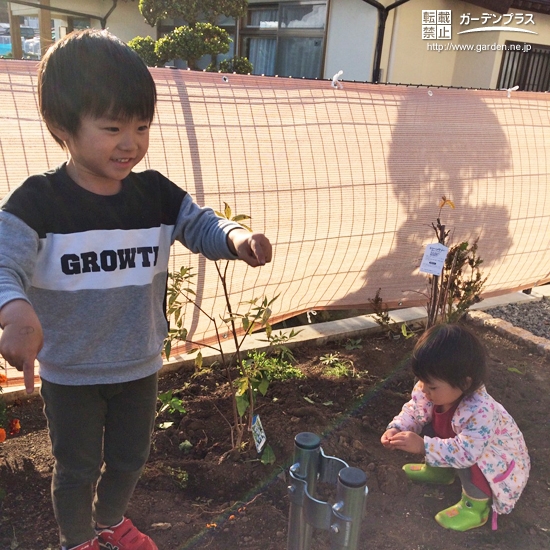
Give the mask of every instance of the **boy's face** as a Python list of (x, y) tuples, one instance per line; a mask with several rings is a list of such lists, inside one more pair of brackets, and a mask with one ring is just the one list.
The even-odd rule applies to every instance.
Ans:
[(113, 119), (107, 117), (95, 118), (88, 116), (83, 116), (78, 132), (74, 135), (70, 135), (62, 130), (55, 132), (65, 143), (70, 155), (70, 159), (67, 165), (67, 170), (72, 179), (80, 186), (94, 193), (108, 195), (119, 193), (121, 186), (121, 182), (143, 158), (148, 150), (150, 121), (132, 119), (128, 121)]

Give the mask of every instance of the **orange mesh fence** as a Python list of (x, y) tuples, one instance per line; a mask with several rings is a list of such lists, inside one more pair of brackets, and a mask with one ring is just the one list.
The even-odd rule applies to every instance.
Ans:
[[(451, 232), (451, 244), (478, 238), (486, 283), (483, 295), (496, 295), (550, 281), (550, 189), (547, 181), (550, 167), (550, 96), (542, 93), (467, 90), (343, 83), (343, 88), (334, 88), (331, 82), (208, 73), (151, 68), (160, 96), (149, 152), (142, 166), (159, 170), (193, 195), (196, 201), (222, 211), (226, 201), (235, 213), (252, 215), (251, 228), (267, 233), (274, 245), (273, 264), (254, 270), (237, 261), (228, 268), (233, 305), (258, 297), (279, 295), (272, 308), (275, 320), (313, 309), (349, 309), (368, 307), (378, 288), (389, 307), (424, 305), (427, 279), (418, 269), (426, 244), (437, 241), (431, 225), (439, 214), (438, 202), (443, 194), (457, 206), (441, 210), (441, 220)], [(66, 157), (48, 133), (38, 114), (34, 62), (0, 60), (0, 197), (5, 195), (29, 175), (60, 164)], [(223, 295), (214, 264), (175, 245), (169, 269), (189, 265), (198, 273), (196, 291), (202, 308), (214, 318), (224, 314)], [(213, 337), (213, 324), (190, 304), (186, 310), (186, 325), (196, 342)]]

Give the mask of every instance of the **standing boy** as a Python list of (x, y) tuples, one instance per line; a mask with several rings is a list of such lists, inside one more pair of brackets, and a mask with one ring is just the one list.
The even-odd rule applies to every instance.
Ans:
[(43, 398), (55, 463), (52, 482), (52, 499), (63, 549), (94, 550), (104, 547), (121, 550), (156, 550), (156, 544), (123, 516), (148, 456), (157, 400), (157, 373), (162, 364), (161, 353), (167, 325), (163, 308), (170, 246), (177, 239), (192, 251), (213, 259), (240, 259), (254, 267), (271, 261), (271, 244), (264, 235), (250, 233), (237, 224), (217, 217), (211, 209), (198, 207), (188, 194), (156, 171), (131, 172), (147, 152), (156, 102), (156, 86), (144, 62), (126, 45), (106, 31), (88, 30), (70, 34), (50, 48), (39, 65), (39, 98), (41, 115), (55, 140), (68, 151), (69, 160), (60, 167), (29, 178), (2, 202), (0, 216), (0, 352), (10, 364), (23, 371), (27, 392), (33, 392), (35, 358), (39, 359)]

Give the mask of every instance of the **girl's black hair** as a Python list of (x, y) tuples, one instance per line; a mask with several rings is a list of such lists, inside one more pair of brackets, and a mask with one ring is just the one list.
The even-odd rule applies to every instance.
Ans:
[[(444, 324), (431, 327), (420, 337), (413, 351), (411, 365), (414, 375), (424, 382), (436, 379), (442, 380), (454, 387), (459, 388), (466, 394), (470, 394), (486, 383), (487, 374), (486, 357), (485, 351), (479, 339), (471, 332), (461, 325), (451, 324)], [(468, 384), (468, 377), (472, 381)]]
[(38, 73), (38, 91), (40, 112), (55, 140), (64, 148), (63, 142), (54, 134), (55, 127), (60, 128), (75, 136), (83, 116), (98, 118), (105, 116), (126, 120), (134, 118), (151, 122), (154, 116), (157, 96), (154, 81), (147, 67), (138, 54), (120, 40), (105, 30), (86, 29), (69, 34), (50, 48), (40, 62)]

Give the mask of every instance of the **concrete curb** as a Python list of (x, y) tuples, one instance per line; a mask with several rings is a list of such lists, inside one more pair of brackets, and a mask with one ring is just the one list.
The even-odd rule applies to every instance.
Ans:
[(541, 355), (550, 355), (550, 340), (534, 335), (528, 331), (521, 328), (517, 327), (506, 321), (492, 316), (482, 311), (472, 311), (467, 314), (468, 319), (475, 325), (489, 328), (493, 330), (498, 334), (502, 335), (514, 342), (521, 343)]
[[(550, 285), (533, 288), (531, 294), (519, 292), (488, 298), (471, 307), (467, 315), (474, 324), (490, 328), (516, 342), (522, 342), (538, 353), (543, 354), (550, 353), (550, 340), (539, 337), (523, 329), (514, 326), (508, 322), (493, 317), (483, 311), (502, 305), (528, 303), (540, 300), (545, 297), (550, 297)], [(287, 346), (294, 347), (306, 341), (320, 344), (332, 341), (355, 338), (381, 332), (383, 328), (376, 322), (373, 314), (339, 320), (294, 327), (294, 331), (301, 331)], [(389, 311), (390, 319), (399, 326), (403, 323), (411, 324), (420, 323), (425, 323), (427, 318), (426, 310), (423, 306)], [(189, 358), (179, 355), (170, 358), (170, 362), (165, 362), (160, 372), (161, 374), (185, 368), (194, 368), (194, 357)], [(269, 348), (261, 335), (252, 334), (246, 341), (243, 351), (255, 349), (263, 351)], [(204, 350), (203, 355), (205, 364), (211, 364), (220, 359), (219, 354), (213, 350)], [(224, 353), (230, 353), (236, 351), (232, 343), (228, 342), (224, 347)]]
[[(374, 320), (375, 316), (370, 314), (340, 320), (293, 327), (294, 331), (299, 332), (287, 345), (290, 349), (306, 342), (322, 344), (327, 342), (353, 338), (381, 332), (383, 328)], [(390, 311), (390, 317), (393, 322), (399, 325), (403, 323), (412, 324), (426, 322), (426, 309), (419, 307)], [(181, 355), (176, 355), (163, 365), (160, 374), (177, 370), (188, 367), (194, 368), (194, 357), (186, 358)], [(250, 335), (246, 340), (241, 350), (245, 352), (253, 350), (264, 351), (269, 348), (262, 333)], [(203, 349), (203, 364), (210, 365), (220, 359), (220, 355), (216, 350)], [(235, 347), (232, 342), (226, 342), (223, 346), (224, 353), (234, 353)]]
[[(521, 342), (538, 354), (550, 356), (550, 340), (536, 336), (526, 330), (516, 327), (508, 322), (491, 316), (482, 310), (513, 303), (527, 303), (540, 300), (545, 297), (550, 297), (550, 285), (533, 288), (531, 294), (518, 292), (485, 299), (471, 308), (467, 315), (469, 320), (476, 325), (489, 328), (515, 342)], [(383, 329), (376, 322), (373, 314), (339, 320), (294, 327), (300, 333), (287, 344), (291, 349), (305, 342), (320, 343), (356, 338), (381, 332)], [(390, 319), (399, 325), (403, 323), (412, 324), (426, 322), (426, 311), (423, 306), (389, 311)], [(159, 373), (161, 375), (182, 369), (194, 370), (194, 356), (175, 355), (165, 362)], [(252, 350), (264, 351), (269, 348), (262, 333), (249, 336), (241, 349), (245, 352)], [(7, 403), (20, 399), (31, 397), (37, 393), (27, 395), (23, 386), (16, 386), (4, 389), (3, 397)], [(203, 365), (211, 365), (220, 359), (220, 354), (215, 350), (203, 348)], [(223, 344), (224, 353), (232, 353), (236, 350), (233, 342), (229, 341)]]

